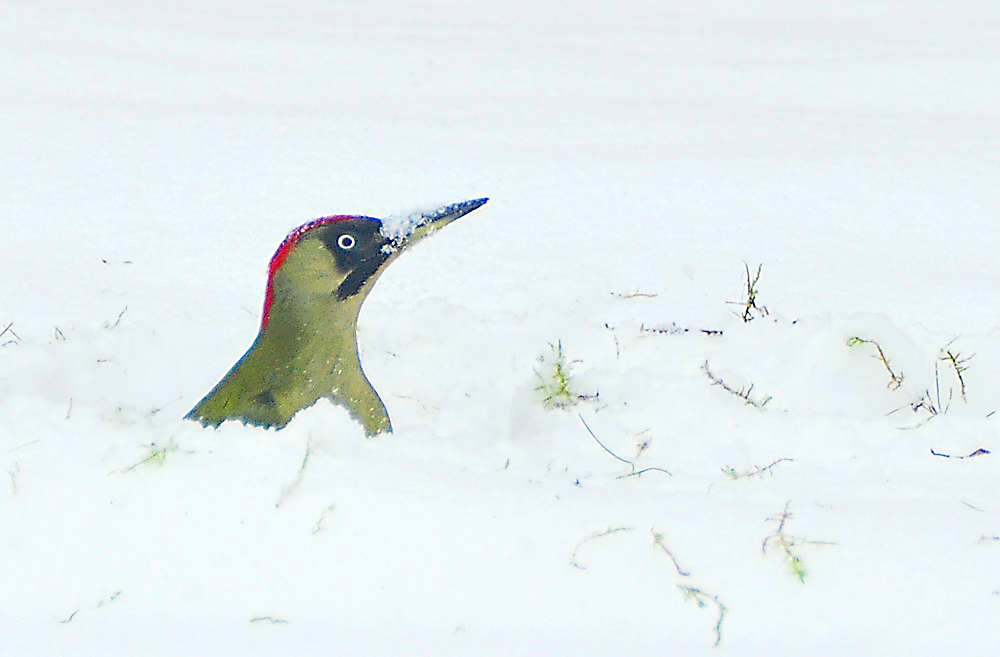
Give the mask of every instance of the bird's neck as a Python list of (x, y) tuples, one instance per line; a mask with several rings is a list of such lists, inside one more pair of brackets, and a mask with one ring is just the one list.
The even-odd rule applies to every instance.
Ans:
[(391, 430), (388, 415), (384, 405), (365, 375), (359, 359), (357, 341), (357, 322), (362, 303), (369, 289), (339, 302), (333, 293), (317, 294), (303, 293), (302, 286), (294, 286), (295, 291), (284, 290), (278, 285), (267, 322), (261, 330), (254, 349), (265, 362), (275, 363), (276, 384), (285, 392), (284, 403), (302, 408), (325, 396), (342, 405), (362, 424), (369, 435)]

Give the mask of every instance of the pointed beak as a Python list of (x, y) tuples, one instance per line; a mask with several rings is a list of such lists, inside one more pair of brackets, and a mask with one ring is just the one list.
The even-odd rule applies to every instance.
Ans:
[(412, 214), (405, 217), (392, 218), (383, 220), (382, 234), (388, 239), (387, 247), (392, 251), (399, 251), (408, 247), (439, 229), (455, 221), (485, 204), (489, 198), (481, 198), (455, 203), (442, 207), (430, 212)]

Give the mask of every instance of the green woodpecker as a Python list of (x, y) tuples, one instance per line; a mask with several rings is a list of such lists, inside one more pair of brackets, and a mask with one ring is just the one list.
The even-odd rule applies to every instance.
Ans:
[(438, 229), (482, 206), (489, 199), (483, 198), (449, 205), (429, 213), (417, 214), (401, 219), (380, 220), (372, 217), (339, 215), (317, 219), (292, 230), (271, 259), (260, 330), (253, 344), (228, 373), (185, 417), (215, 428), (229, 418), (264, 427), (282, 429), (298, 411), (325, 397), (345, 407), (369, 436), (392, 431), (387, 409), (363, 372), (359, 359), (356, 332), (360, 308), (381, 273), (408, 247)]

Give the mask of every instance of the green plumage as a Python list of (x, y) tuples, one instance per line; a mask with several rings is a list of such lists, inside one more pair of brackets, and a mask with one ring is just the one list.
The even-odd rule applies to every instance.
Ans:
[(227, 419), (238, 419), (250, 424), (283, 428), (299, 410), (310, 406), (322, 397), (344, 406), (364, 428), (368, 436), (392, 430), (385, 406), (365, 376), (359, 360), (356, 333), (357, 320), (361, 305), (375, 279), (371, 278), (362, 291), (343, 301), (336, 301), (333, 293), (345, 277), (331, 267), (332, 262), (319, 239), (302, 239), (273, 278), (273, 300), (268, 321), (249, 350), (221, 381), (186, 417), (215, 427)]

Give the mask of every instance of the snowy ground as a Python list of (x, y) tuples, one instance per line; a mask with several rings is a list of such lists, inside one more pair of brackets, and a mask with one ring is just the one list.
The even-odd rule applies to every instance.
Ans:
[[(5, 246), (0, 282), (0, 449), (0, 653), (7, 655), (986, 655), (995, 650), (1000, 602), (1000, 392), (1000, 230), (1000, 11), (993, 2), (530, 3), (498, 2), (34, 2), (5, 2), (0, 31), (0, 223)], [(396, 433), (369, 441), (342, 410), (322, 401), (278, 433), (230, 423), (209, 431), (180, 418), (244, 352), (257, 331), (268, 259), (289, 229), (317, 216), (346, 212), (380, 216), (482, 196), (490, 203), (406, 253), (380, 280), (361, 314), (360, 337), (366, 371), (388, 406)], [(560, 340), (576, 395), (599, 395), (564, 409), (545, 409), (540, 391)], [(771, 313), (744, 324), (745, 265), (763, 264), (756, 301)]]

